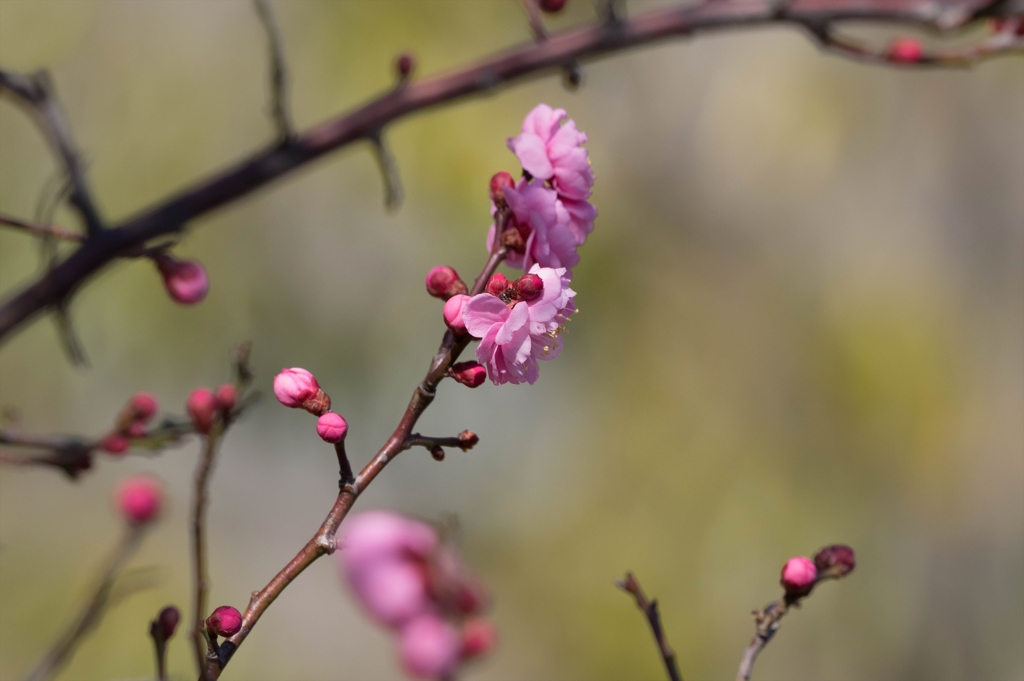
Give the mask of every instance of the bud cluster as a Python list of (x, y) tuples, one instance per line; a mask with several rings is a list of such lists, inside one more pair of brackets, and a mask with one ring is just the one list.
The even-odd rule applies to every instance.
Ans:
[(315, 377), (307, 370), (298, 367), (283, 370), (274, 378), (273, 387), (275, 396), (282, 405), (291, 408), (301, 408), (318, 417), (317, 426), (317, 433), (326, 442), (333, 444), (342, 443), (347, 435), (347, 422), (342, 416), (330, 410), (331, 404), (330, 398), (320, 387)]
[(486, 287), (486, 292), (499, 298), (508, 305), (512, 306), (519, 301), (524, 301), (528, 302), (534, 300), (543, 294), (543, 280), (537, 274), (527, 273), (510, 283), (505, 276), (500, 273), (496, 273), (491, 277)]
[(235, 407), (237, 402), (237, 390), (233, 384), (223, 384), (214, 391), (201, 387), (194, 390), (190, 394), (186, 402), (186, 409), (191, 419), (196, 432), (207, 435), (212, 429), (218, 418), (225, 419)]
[(134, 395), (123, 408), (116, 419), (114, 429), (101, 440), (100, 447), (106, 452), (117, 455), (127, 452), (131, 445), (132, 440), (147, 437), (146, 423), (154, 416), (158, 409), (158, 403), (155, 397), (149, 393), (141, 392)]
[(854, 570), (856, 563), (856, 558), (853, 549), (845, 545), (838, 544), (825, 547), (815, 554), (813, 561), (803, 556), (791, 558), (783, 567), (780, 581), (785, 591), (787, 600), (796, 601), (810, 593), (818, 582), (828, 579), (836, 579), (844, 577)]

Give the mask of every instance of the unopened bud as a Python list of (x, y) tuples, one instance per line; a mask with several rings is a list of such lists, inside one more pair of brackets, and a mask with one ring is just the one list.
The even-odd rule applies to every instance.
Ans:
[(488, 282), (486, 288), (486, 292), (495, 296), (500, 296), (509, 287), (509, 283), (506, 277), (500, 273), (495, 273)]
[(889, 57), (891, 61), (903, 63), (914, 63), (920, 61), (923, 55), (923, 50), (919, 41), (909, 38), (901, 38), (894, 41), (891, 45), (889, 51)]
[(129, 402), (129, 406), (135, 419), (145, 421), (151, 418), (155, 414), (158, 409), (158, 403), (155, 397), (149, 393), (141, 392), (135, 394)]
[(502, 232), (501, 239), (501, 244), (513, 251), (522, 253), (525, 249), (525, 245), (526, 241), (523, 235), (519, 229), (515, 227), (509, 227)]
[(205, 434), (211, 430), (217, 414), (217, 402), (212, 392), (206, 388), (196, 388), (189, 396), (186, 403), (186, 409), (197, 432)]
[(212, 614), (206, 619), (206, 624), (208, 631), (215, 635), (225, 637), (229, 637), (235, 634), (241, 629), (242, 619), (240, 612), (232, 606), (220, 606), (214, 610)]
[(329, 411), (331, 404), (330, 398), (320, 387), (315, 378), (309, 371), (301, 368), (282, 369), (274, 379), (273, 386), (275, 396), (282, 405), (292, 408), (301, 408), (315, 415), (319, 416)]
[(483, 384), (486, 378), (486, 369), (480, 363), (473, 361), (469, 361), (455, 364), (451, 367), (451, 376), (458, 382), (470, 388), (476, 388)]
[(466, 659), (480, 656), (488, 653), (493, 650), (497, 643), (497, 635), (495, 627), (490, 621), (483, 618), (475, 618), (464, 622), (462, 629), (462, 658)]
[(439, 266), (431, 269), (426, 278), (425, 282), (427, 291), (431, 296), (446, 300), (455, 295), (467, 293), (468, 289), (455, 270), (448, 266)]
[(410, 77), (416, 66), (415, 59), (413, 55), (409, 53), (403, 53), (395, 60), (395, 68), (400, 80), (404, 80)]
[(784, 588), (787, 596), (794, 597), (804, 596), (812, 590), (817, 578), (817, 571), (814, 563), (806, 557), (799, 556), (790, 559), (783, 567), (780, 582)]
[(122, 433), (110, 433), (101, 441), (101, 447), (107, 452), (113, 454), (123, 454), (128, 450), (130, 443), (128, 439)]
[(852, 572), (856, 565), (856, 559), (854, 551), (850, 546), (838, 544), (823, 548), (814, 556), (814, 562), (819, 575), (840, 578)]
[(226, 383), (218, 387), (215, 393), (215, 399), (220, 409), (225, 412), (229, 412), (233, 410), (237, 401), (237, 388), (232, 384)]
[(549, 13), (556, 13), (562, 10), (568, 0), (540, 0), (539, 4), (542, 11)]
[(514, 282), (512, 286), (516, 297), (520, 300), (527, 301), (533, 300), (539, 297), (543, 292), (543, 280), (537, 274), (525, 274)]
[(431, 448), (431, 454), (434, 460), (439, 462), (443, 461), (445, 457), (445, 453), (443, 448), (439, 445), (436, 445)]
[(160, 630), (160, 633), (164, 641), (169, 640), (174, 634), (180, 619), (180, 612), (175, 606), (167, 606), (161, 610), (157, 618), (156, 623)]
[(454, 335), (459, 336), (466, 334), (467, 330), (466, 324), (463, 318), (463, 308), (465, 304), (470, 298), (468, 295), (460, 294), (452, 297), (445, 303), (443, 312), (444, 320), (447, 325)]
[(347, 423), (341, 415), (333, 412), (327, 412), (320, 416), (317, 423), (317, 434), (326, 442), (335, 444), (344, 440), (347, 434)]
[(160, 483), (154, 479), (146, 476), (140, 475), (128, 479), (122, 483), (117, 492), (117, 504), (122, 515), (130, 524), (144, 524), (154, 519), (160, 510), (163, 495)]
[(497, 206), (501, 206), (506, 205), (505, 192), (505, 188), (510, 188), (515, 186), (515, 181), (511, 174), (505, 171), (500, 171), (492, 176), (490, 183), (490, 197), (493, 203)]
[(160, 254), (153, 259), (163, 278), (165, 288), (172, 299), (180, 304), (189, 305), (197, 303), (205, 298), (209, 289), (209, 279), (207, 273), (200, 263), (190, 260), (179, 260), (167, 254)]
[(479, 441), (478, 435), (471, 431), (466, 430), (458, 433), (459, 446), (463, 451), (467, 451), (475, 446)]
[(147, 434), (146, 424), (141, 421), (135, 421), (128, 426), (127, 434), (132, 438), (144, 438)]

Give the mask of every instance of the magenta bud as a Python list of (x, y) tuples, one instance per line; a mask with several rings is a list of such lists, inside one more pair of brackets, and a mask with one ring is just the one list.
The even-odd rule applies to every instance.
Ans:
[(138, 475), (130, 478), (123, 482), (117, 491), (116, 498), (118, 507), (122, 515), (129, 523), (138, 525), (147, 523), (157, 516), (161, 508), (163, 495), (160, 483), (154, 479), (143, 475)]
[(794, 597), (804, 596), (812, 590), (816, 582), (817, 572), (815, 565), (811, 560), (805, 557), (799, 556), (790, 559), (783, 567), (780, 581), (785, 590), (787, 596)]
[(219, 407), (222, 411), (229, 412), (235, 407), (237, 400), (237, 391), (235, 385), (226, 383), (218, 387), (214, 395), (216, 401)]
[(501, 206), (506, 204), (504, 190), (515, 186), (515, 182), (511, 174), (505, 171), (500, 171), (492, 176), (490, 183), (490, 197), (496, 206)]
[(155, 414), (158, 409), (158, 403), (155, 397), (149, 393), (142, 392), (134, 394), (129, 403), (129, 407), (135, 419), (145, 421), (151, 418)]
[(239, 611), (233, 607), (229, 606), (220, 606), (214, 610), (212, 614), (206, 619), (206, 624), (207, 628), (212, 634), (224, 637), (230, 637), (237, 633), (241, 629), (242, 617)]
[(537, 274), (525, 274), (512, 284), (515, 295), (519, 300), (528, 301), (538, 298), (543, 292), (543, 280)]
[(347, 423), (341, 415), (333, 412), (327, 412), (320, 416), (317, 423), (317, 434), (326, 442), (335, 444), (344, 440), (347, 434)]
[(189, 305), (197, 303), (205, 298), (209, 289), (209, 279), (207, 273), (200, 263), (190, 260), (179, 260), (167, 254), (160, 254), (153, 259), (164, 279), (165, 288), (172, 299), (180, 304)]
[(482, 618), (473, 618), (465, 622), (462, 627), (462, 651), (461, 655), (463, 659), (478, 657), (492, 651), (497, 643), (497, 633), (495, 627), (489, 620)]
[(889, 57), (891, 61), (903, 63), (914, 63), (920, 61), (923, 55), (923, 50), (919, 41), (909, 38), (901, 38), (893, 41), (889, 49)]
[(495, 296), (499, 296), (506, 291), (509, 286), (509, 283), (506, 277), (500, 273), (495, 273), (490, 279), (486, 287), (486, 292)]
[(330, 398), (326, 395), (310, 372), (301, 368), (282, 369), (274, 379), (273, 386), (275, 396), (282, 405), (292, 408), (301, 408), (315, 415), (319, 416), (329, 411), (331, 403)]
[(451, 376), (458, 382), (470, 388), (476, 388), (483, 384), (486, 378), (486, 368), (474, 360), (455, 364), (451, 368)]
[(445, 300), (455, 295), (467, 293), (468, 289), (455, 270), (448, 266), (438, 266), (431, 269), (426, 278), (425, 282), (427, 291), (431, 296)]
[(113, 454), (123, 454), (129, 449), (130, 443), (127, 437), (120, 433), (112, 433), (105, 436), (101, 443), (101, 447), (107, 452)]
[(147, 429), (145, 423), (141, 421), (133, 421), (128, 428), (127, 433), (131, 438), (142, 438), (147, 436)]
[(835, 544), (822, 549), (814, 556), (814, 562), (817, 570), (822, 576), (843, 577), (853, 571), (856, 565), (856, 557), (853, 549), (847, 545)]
[(204, 434), (209, 433), (215, 420), (218, 408), (217, 400), (208, 388), (196, 388), (189, 396), (186, 403), (186, 409), (197, 432)]
[(540, 7), (544, 12), (551, 13), (556, 13), (562, 10), (568, 0), (540, 0)]
[(157, 623), (160, 629), (160, 632), (164, 641), (169, 640), (174, 634), (180, 620), (180, 612), (175, 606), (167, 606), (161, 610), (157, 618)]
[(452, 297), (445, 303), (443, 313), (445, 323), (456, 337), (467, 333), (467, 328), (462, 313), (464, 304), (471, 298), (467, 295), (459, 294)]
[(396, 60), (395, 65), (396, 71), (400, 79), (405, 80), (411, 75), (414, 70), (416, 65), (414, 56), (409, 53), (402, 53)]

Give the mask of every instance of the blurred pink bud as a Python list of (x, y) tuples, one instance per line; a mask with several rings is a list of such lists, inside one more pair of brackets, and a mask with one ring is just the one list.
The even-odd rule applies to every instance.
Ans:
[(167, 606), (161, 610), (158, 616), (157, 621), (163, 640), (169, 640), (173, 635), (180, 620), (180, 612), (175, 606)]
[(891, 45), (889, 51), (889, 57), (891, 61), (903, 63), (914, 63), (920, 61), (923, 55), (923, 50), (919, 41), (909, 38), (901, 38), (894, 41)]
[(507, 205), (505, 200), (504, 189), (515, 186), (515, 181), (511, 174), (505, 171), (500, 171), (492, 176), (490, 183), (490, 197), (493, 203), (497, 206)]
[(317, 424), (317, 433), (325, 442), (332, 443), (338, 443), (344, 440), (347, 434), (347, 423), (341, 415), (333, 412), (328, 412), (319, 417)]
[(237, 400), (237, 391), (235, 385), (226, 383), (219, 386), (216, 390), (214, 397), (220, 409), (226, 412), (230, 412), (235, 407)]
[(448, 266), (437, 266), (430, 270), (425, 281), (427, 291), (431, 296), (446, 300), (454, 295), (466, 293), (468, 289), (455, 270)]
[(464, 622), (462, 629), (462, 658), (471, 658), (483, 655), (492, 651), (497, 643), (497, 633), (495, 627), (490, 621), (483, 618), (475, 618)]
[(158, 409), (158, 403), (156, 399), (152, 394), (144, 392), (139, 392), (132, 397), (129, 404), (135, 418), (139, 420), (145, 421), (149, 419), (155, 414)]
[(481, 386), (486, 379), (486, 369), (480, 363), (473, 361), (468, 361), (455, 364), (451, 367), (452, 376), (456, 381), (470, 388), (475, 388)]
[(821, 574), (828, 574), (835, 577), (842, 577), (853, 571), (856, 565), (856, 558), (853, 549), (847, 545), (836, 544), (823, 548), (815, 555), (814, 560), (817, 571)]
[(785, 590), (787, 596), (802, 596), (808, 594), (814, 586), (817, 578), (817, 571), (814, 563), (806, 557), (799, 556), (790, 559), (782, 568), (781, 583)]
[(186, 409), (197, 432), (205, 434), (209, 432), (213, 425), (216, 416), (218, 405), (213, 393), (208, 388), (196, 388), (189, 396), (186, 403)]
[(500, 296), (509, 287), (509, 283), (506, 277), (500, 273), (495, 273), (490, 279), (486, 287), (486, 292), (494, 296)]
[(514, 282), (512, 286), (516, 296), (519, 300), (528, 301), (534, 300), (542, 295), (543, 291), (543, 280), (536, 274), (525, 274)]
[(147, 434), (147, 429), (145, 423), (141, 421), (134, 421), (129, 425), (127, 433), (131, 438), (144, 438)]
[(395, 63), (396, 70), (400, 79), (406, 79), (411, 75), (415, 67), (415, 60), (414, 56), (408, 53), (402, 53), (397, 59)]
[(220, 606), (214, 610), (212, 614), (206, 619), (206, 624), (209, 631), (216, 635), (224, 637), (229, 637), (235, 634), (241, 629), (242, 619), (240, 612), (232, 606)]
[(471, 298), (467, 295), (459, 294), (451, 297), (445, 304), (443, 312), (444, 320), (446, 324), (456, 336), (464, 335), (467, 331), (465, 322), (462, 316), (463, 305)]
[(179, 260), (167, 254), (162, 254), (153, 258), (163, 277), (166, 290), (172, 299), (178, 303), (188, 305), (198, 303), (206, 297), (209, 289), (209, 279), (207, 273), (200, 263), (190, 260)]
[(458, 632), (451, 624), (433, 614), (425, 614), (411, 621), (402, 629), (400, 637), (400, 654), (403, 665), (408, 672), (416, 678), (437, 680), (450, 678), (457, 668), (463, 645)]
[(148, 476), (140, 475), (125, 480), (117, 490), (117, 503), (122, 516), (129, 522), (133, 524), (143, 524), (149, 522), (159, 513), (162, 502), (162, 487), (158, 481)]
[(568, 0), (540, 0), (540, 6), (543, 12), (554, 13), (561, 11)]
[(113, 454), (123, 454), (129, 449), (130, 443), (128, 439), (123, 435), (119, 433), (110, 433), (102, 440), (101, 447), (107, 452)]

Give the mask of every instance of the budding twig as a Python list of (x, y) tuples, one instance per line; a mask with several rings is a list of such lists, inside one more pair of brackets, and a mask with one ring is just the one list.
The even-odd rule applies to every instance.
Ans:
[(67, 230), (56, 226), (41, 224), (17, 218), (4, 213), (0, 213), (0, 225), (2, 225), (24, 231), (35, 236), (47, 236), (70, 241), (79, 242), (84, 241), (85, 237), (83, 234)]
[(619, 588), (631, 594), (634, 598), (638, 607), (644, 614), (647, 619), (668, 675), (671, 681), (682, 681), (676, 659), (675, 653), (666, 639), (662, 625), (658, 608), (657, 600), (648, 600), (639, 583), (632, 572), (627, 572), (624, 580), (616, 580), (615, 584)]
[(471, 431), (465, 429), (456, 437), (435, 437), (425, 436), (415, 433), (410, 434), (403, 444), (403, 450), (418, 446), (422, 446), (432, 453), (436, 460), (443, 460), (444, 456), (443, 447), (458, 448), (465, 452), (473, 448), (479, 441), (479, 437)]
[(253, 0), (256, 12), (267, 34), (270, 66), (271, 100), (271, 110), (281, 143), (286, 142), (295, 135), (289, 112), (288, 99), (288, 77), (283, 49), (281, 34), (271, 7), (269, 0)]

